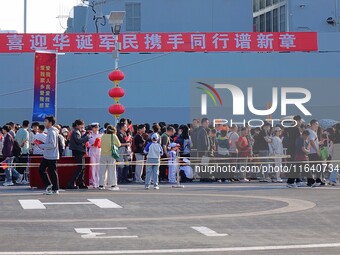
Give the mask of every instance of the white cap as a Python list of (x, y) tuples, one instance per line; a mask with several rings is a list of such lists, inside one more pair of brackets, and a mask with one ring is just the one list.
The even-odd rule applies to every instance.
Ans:
[(67, 128), (63, 128), (61, 131), (62, 134), (67, 133), (69, 133), (69, 130)]
[(159, 139), (159, 135), (157, 133), (153, 133), (155, 134), (152, 134), (151, 139), (157, 141)]
[(97, 122), (93, 122), (92, 124), (91, 122), (91, 126), (94, 127), (99, 127), (101, 125)]
[(187, 158), (183, 158), (183, 162), (188, 163), (186, 164), (190, 164), (191, 163), (189, 159)]
[(169, 147), (172, 148), (177, 147), (179, 145), (175, 143), (170, 143)]

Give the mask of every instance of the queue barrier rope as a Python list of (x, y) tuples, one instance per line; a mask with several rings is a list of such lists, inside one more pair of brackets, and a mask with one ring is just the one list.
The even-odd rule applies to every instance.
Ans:
[[(239, 165), (246, 164), (257, 165), (272, 164), (276, 162), (269, 160), (282, 159), (289, 159), (291, 156), (269, 156), (267, 157), (244, 157), (224, 158), (207, 157), (207, 162), (201, 162), (202, 158), (199, 159), (201, 160), (193, 161), (190, 157), (186, 157), (191, 161), (190, 165), (200, 164), (204, 165), (211, 164), (224, 164)], [(340, 166), (340, 160), (326, 160), (328, 161), (320, 160), (316, 161), (286, 161), (281, 164), (316, 164), (329, 165), (331, 164)], [(147, 163), (147, 160), (141, 160), (137, 161), (126, 161), (122, 162), (116, 161), (113, 165), (121, 166), (119, 165), (130, 166), (134, 166), (142, 164), (145, 166), (151, 165), (155, 165), (151, 163)], [(85, 163), (81, 164), (75, 163), (57, 163), (57, 167), (68, 167), (75, 166), (75, 167), (80, 165), (85, 166), (97, 166), (106, 165), (108, 164), (92, 163)], [(35, 168), (40, 166), (40, 163), (6, 163), (8, 167), (22, 167)], [(159, 163), (159, 165), (168, 165), (169, 158), (162, 158)], [(184, 164), (184, 162), (180, 162), (180, 159), (183, 159), (183, 157), (179, 157), (179, 162), (173, 162), (172, 165), (178, 165), (180, 166)], [(258, 159), (266, 159), (264, 161)], [(236, 160), (230, 162), (228, 160)], [(5, 162), (0, 162), (1, 164)]]

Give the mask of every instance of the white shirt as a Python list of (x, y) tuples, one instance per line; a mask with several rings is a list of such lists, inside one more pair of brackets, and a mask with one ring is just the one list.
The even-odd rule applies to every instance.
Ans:
[(317, 150), (316, 150), (311, 146), (310, 145), (310, 150), (309, 154), (313, 154), (317, 153), (318, 150), (319, 152), (319, 141), (317, 135), (317, 133), (311, 129), (307, 129), (310, 133), (309, 137), (308, 138), (309, 143), (311, 144), (310, 140), (311, 141), (314, 141), (315, 145)]
[(283, 146), (282, 141), (280, 137), (275, 136), (271, 138), (271, 144), (270, 144), (272, 148), (274, 156), (275, 155), (284, 155)]
[[(33, 143), (35, 140), (42, 141), (40, 142), (44, 143), (46, 142), (46, 138), (48, 136), (44, 133), (38, 133), (33, 136)], [(43, 155), (43, 150), (41, 149), (36, 145), (34, 145), (33, 148), (33, 155)]]
[(229, 132), (228, 134), (228, 138), (230, 142), (230, 145), (229, 152), (236, 153), (237, 153), (237, 148), (236, 144), (239, 138), (239, 135), (235, 132)]
[(193, 179), (193, 170), (191, 166), (182, 166), (181, 165), (180, 170), (183, 170), (186, 176), (186, 178), (191, 179)]
[(169, 150), (169, 158), (168, 163), (171, 164), (175, 164), (176, 162), (177, 157), (177, 153), (175, 151), (171, 150), (170, 152)]

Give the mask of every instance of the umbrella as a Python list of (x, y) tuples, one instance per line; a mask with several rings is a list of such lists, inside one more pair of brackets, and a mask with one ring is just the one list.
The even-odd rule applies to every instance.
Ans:
[(322, 119), (318, 121), (320, 125), (321, 128), (326, 129), (333, 127), (337, 122), (336, 120), (328, 119)]

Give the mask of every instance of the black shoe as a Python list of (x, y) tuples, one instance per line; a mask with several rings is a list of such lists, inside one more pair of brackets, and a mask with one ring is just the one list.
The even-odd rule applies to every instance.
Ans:
[(85, 185), (81, 185), (83, 186), (79, 186), (79, 189), (87, 189), (89, 188)]
[(78, 186), (67, 186), (67, 189), (78, 189)]

